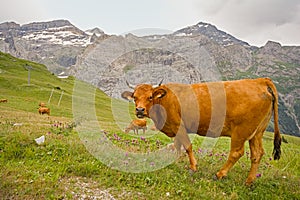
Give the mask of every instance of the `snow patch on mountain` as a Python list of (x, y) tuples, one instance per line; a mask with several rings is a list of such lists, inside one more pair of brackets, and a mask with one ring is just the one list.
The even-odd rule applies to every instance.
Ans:
[(73, 31), (67, 29), (70, 29), (70, 27), (59, 27), (57, 28), (51, 28), (41, 31), (39, 31), (28, 33), (25, 32), (23, 36), (22, 37), (23, 39), (28, 40), (39, 42), (49, 42), (53, 44), (65, 45), (86, 47), (87, 45), (91, 44), (90, 40), (90, 36), (88, 35), (79, 34)]

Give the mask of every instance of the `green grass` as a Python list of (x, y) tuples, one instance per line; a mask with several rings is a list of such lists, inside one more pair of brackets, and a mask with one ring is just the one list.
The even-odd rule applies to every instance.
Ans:
[[(124, 172), (112, 169), (89, 153), (85, 146), (85, 140), (80, 139), (83, 133), (79, 132), (80, 124), (95, 116), (100, 128), (106, 133), (107, 137), (113, 144), (129, 153), (134, 152), (138, 153), (153, 152), (172, 141), (162, 134), (152, 131), (147, 131), (145, 138), (131, 134), (124, 134), (122, 129), (129, 122), (121, 117), (134, 109), (131, 104), (126, 112), (119, 109), (129, 105), (122, 101), (113, 101), (102, 92), (81, 82), (82, 90), (74, 91), (75, 83), (74, 78), (64, 79), (58, 79), (46, 70), (45, 66), (14, 58), (1, 52), (0, 57), (0, 98), (7, 98), (9, 103), (0, 103), (0, 198), (5, 199), (96, 199), (109, 194), (102, 193), (105, 191), (117, 199), (300, 199), (300, 156), (300, 138), (289, 136), (284, 136), (289, 143), (282, 143), (282, 157), (278, 162), (270, 159), (273, 147), (273, 133), (266, 133), (263, 140), (265, 151), (258, 173), (259, 177), (252, 187), (248, 187), (244, 185), (250, 165), (248, 144), (245, 148), (245, 154), (238, 162), (229, 173), (226, 179), (219, 181), (214, 181), (212, 177), (223, 165), (229, 152), (230, 138), (210, 139), (193, 135), (193, 148), (198, 164), (198, 171), (191, 176), (188, 171), (188, 159), (185, 155), (162, 169), (150, 172), (136, 173)], [(73, 118), (72, 95), (76, 92), (78, 93), (77, 100), (87, 103), (80, 104), (87, 113), (86, 118)], [(39, 101), (46, 102), (51, 109), (51, 117), (38, 115), (37, 109)], [(31, 71), (31, 85), (26, 84), (28, 72), (23, 66), (27, 63), (35, 69)], [(44, 144), (38, 146), (34, 140), (44, 134), (46, 139)], [(47, 102), (54, 87), (61, 87), (60, 91), (55, 88), (50, 103)], [(92, 130), (84, 134), (94, 135), (98, 130)], [(58, 103), (62, 90), (64, 94), (59, 106)], [(115, 120), (120, 121), (120, 127), (116, 126)], [(96, 116), (87, 112), (95, 111)], [(208, 144), (214, 144), (213, 148), (209, 148)], [(128, 141), (137, 140), (134, 144)]]

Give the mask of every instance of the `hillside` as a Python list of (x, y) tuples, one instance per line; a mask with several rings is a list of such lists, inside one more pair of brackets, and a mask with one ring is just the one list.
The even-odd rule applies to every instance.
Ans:
[[(50, 100), (52, 110), (53, 107), (53, 115), (68, 117), (71, 117), (72, 91), (73, 78), (65, 79), (59, 79), (53, 74), (49, 72), (45, 66), (26, 60), (20, 60), (7, 54), (0, 53), (0, 81), (1, 89), (0, 98), (8, 99), (8, 103), (7, 106), (30, 112), (37, 112), (39, 102), (44, 102), (46, 103)], [(63, 99), (64, 99), (58, 107), (58, 101), (63, 91)], [(50, 99), (50, 95), (53, 89), (52, 99)], [(29, 74), (30, 72), (30, 84), (28, 81)], [(31, 68), (29, 72), (27, 68)], [(20, 105), (20, 101), (22, 101), (22, 105)]]

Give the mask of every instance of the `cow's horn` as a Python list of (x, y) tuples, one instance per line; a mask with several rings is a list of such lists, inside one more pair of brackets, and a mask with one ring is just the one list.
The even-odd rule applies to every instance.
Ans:
[(151, 87), (155, 88), (158, 87), (162, 84), (163, 80), (163, 78), (159, 83), (158, 85), (154, 85)]
[(135, 89), (136, 86), (131, 84), (126, 80), (126, 83), (129, 88), (134, 89)]

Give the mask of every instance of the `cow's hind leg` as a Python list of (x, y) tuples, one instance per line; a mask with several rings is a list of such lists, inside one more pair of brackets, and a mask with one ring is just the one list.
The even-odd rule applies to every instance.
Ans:
[(248, 177), (246, 181), (246, 185), (251, 185), (254, 180), (255, 180), (257, 171), (259, 166), (259, 164), (261, 159), (264, 154), (264, 150), (262, 144), (262, 138), (263, 132), (261, 133), (257, 133), (250, 141), (249, 139), (249, 143), (251, 154), (251, 166), (250, 171)]
[(228, 171), (232, 168), (232, 167), (239, 159), (244, 153), (244, 144), (246, 140), (244, 139), (240, 139), (233, 137), (232, 136), (231, 143), (231, 148), (229, 156), (226, 162), (216, 175), (218, 179), (222, 179), (223, 177), (227, 176)]

